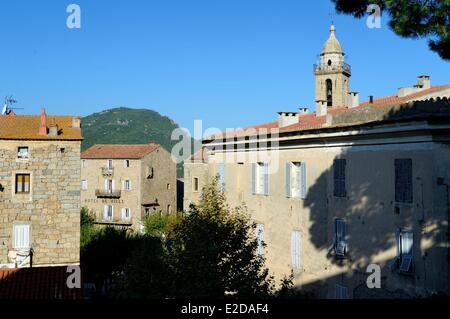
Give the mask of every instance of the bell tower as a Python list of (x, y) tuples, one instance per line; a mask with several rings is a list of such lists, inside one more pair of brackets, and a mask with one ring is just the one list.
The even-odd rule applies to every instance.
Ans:
[(328, 108), (343, 107), (347, 107), (349, 103), (348, 99), (349, 89), (349, 81), (351, 74), (351, 68), (344, 60), (344, 55), (345, 55), (341, 46), (335, 35), (335, 29), (334, 25), (331, 25), (330, 30), (330, 34), (323, 47), (320, 56), (319, 63), (314, 65), (315, 85), (315, 100), (317, 105), (325, 102)]

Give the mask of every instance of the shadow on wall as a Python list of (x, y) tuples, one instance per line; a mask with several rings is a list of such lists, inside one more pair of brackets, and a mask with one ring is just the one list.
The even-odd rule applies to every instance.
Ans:
[[(411, 147), (385, 148), (373, 144), (369, 147), (354, 146), (343, 151), (334, 159), (333, 163), (309, 188), (305, 204), (310, 210), (309, 237), (316, 250), (327, 251), (328, 265), (323, 265), (325, 278), (302, 286), (303, 290), (315, 290), (317, 295), (330, 298), (340, 297), (361, 298), (407, 298), (432, 295), (436, 293), (450, 293), (448, 233), (449, 216), (448, 187), (450, 183), (450, 169), (444, 170), (450, 161), (450, 145), (447, 141), (435, 144), (447, 149), (445, 158), (439, 157), (444, 174), (435, 160), (439, 155), (436, 150)], [(351, 119), (345, 114), (347, 123), (369, 122), (373, 125), (388, 124), (398, 126), (403, 122), (418, 119), (431, 122), (448, 121), (450, 114), (449, 100), (427, 101), (407, 104), (390, 110), (382, 109), (354, 111)], [(373, 263), (379, 264), (381, 268), (381, 289), (369, 289), (365, 283), (370, 273), (366, 273), (367, 266)], [(411, 173), (410, 182), (403, 163), (396, 162), (396, 159), (411, 159)], [(409, 236), (402, 237), (400, 230), (412, 232), (412, 248), (408, 251)], [(410, 191), (404, 186), (397, 185), (397, 196), (395, 191), (396, 175), (397, 181), (402, 180), (411, 185)], [(339, 168), (343, 161), (338, 160), (344, 160), (345, 178)], [(337, 123), (345, 121), (338, 116), (332, 120)], [(411, 254), (412, 260), (409, 266), (406, 253)], [(409, 271), (400, 272), (403, 266)], [(340, 222), (335, 219), (344, 220), (344, 227)], [(345, 240), (339, 238), (344, 232)], [(338, 258), (343, 251), (345, 256)]]

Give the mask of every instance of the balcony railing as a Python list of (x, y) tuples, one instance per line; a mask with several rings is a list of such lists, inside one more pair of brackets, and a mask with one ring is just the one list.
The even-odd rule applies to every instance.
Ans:
[(338, 71), (342, 71), (348, 74), (351, 74), (351, 69), (350, 65), (346, 63), (343, 63), (339, 65), (318, 64), (314, 64), (313, 67), (315, 73), (325, 73)]
[(99, 189), (96, 189), (95, 194), (96, 197), (105, 198), (120, 198), (121, 196), (121, 192), (120, 190), (116, 191)]
[(113, 168), (103, 167), (102, 168), (102, 175), (106, 177), (113, 177), (114, 171), (114, 169)]

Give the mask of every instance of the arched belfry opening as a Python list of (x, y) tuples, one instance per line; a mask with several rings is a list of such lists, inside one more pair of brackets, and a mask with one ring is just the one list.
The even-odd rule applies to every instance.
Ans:
[(333, 94), (332, 81), (331, 79), (327, 79), (326, 82), (326, 97), (327, 105), (328, 107), (333, 106)]
[(322, 102), (327, 105), (328, 108), (334, 108), (345, 107), (348, 105), (349, 83), (349, 79), (351, 75), (351, 68), (345, 61), (345, 55), (341, 45), (335, 35), (336, 30), (333, 24), (330, 28), (330, 33), (328, 38), (324, 44), (318, 60), (314, 67), (314, 73), (316, 86), (315, 99), (316, 103)]

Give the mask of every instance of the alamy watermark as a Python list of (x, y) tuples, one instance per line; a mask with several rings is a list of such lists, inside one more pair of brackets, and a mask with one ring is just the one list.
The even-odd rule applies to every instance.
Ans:
[(367, 6), (366, 12), (370, 15), (367, 17), (366, 24), (368, 28), (372, 29), (376, 28), (377, 29), (381, 28), (381, 7), (375, 4), (371, 4)]
[(69, 4), (66, 9), (66, 12), (70, 14), (69, 15), (66, 20), (66, 24), (67, 28), (72, 29), (80, 29), (81, 27), (81, 7), (77, 4)]

